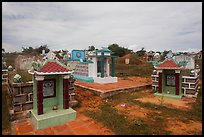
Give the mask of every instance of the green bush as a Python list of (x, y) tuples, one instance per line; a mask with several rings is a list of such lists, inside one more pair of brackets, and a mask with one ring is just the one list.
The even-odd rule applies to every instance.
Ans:
[(21, 76), (22, 82), (25, 82), (32, 81), (32, 75), (25, 71), (20, 71), (17, 73)]

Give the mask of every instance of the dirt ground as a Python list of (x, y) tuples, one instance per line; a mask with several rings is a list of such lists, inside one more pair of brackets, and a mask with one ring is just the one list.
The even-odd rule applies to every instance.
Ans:
[(187, 104), (189, 103), (191, 103), (195, 102), (195, 99), (194, 98), (184, 99), (179, 100), (168, 98), (163, 98), (155, 96), (153, 97), (145, 97), (137, 99), (134, 99), (142, 102), (148, 102), (159, 105), (161, 104), (168, 107), (172, 108), (187, 109), (191, 109), (191, 106)]
[(135, 81), (143, 83), (151, 83), (152, 81), (151, 82), (151, 77), (142, 77), (134, 76), (130, 76), (132, 77), (127, 77), (126, 79), (131, 81)]
[(190, 122), (186, 123), (185, 121), (185, 123), (181, 121), (176, 121), (173, 119), (169, 119), (167, 120), (168, 124), (167, 130), (168, 130), (172, 131), (172, 135), (195, 135), (201, 132), (202, 128), (202, 123), (198, 121), (194, 121), (190, 120)]
[[(180, 100), (168, 98), (163, 97), (165, 98), (158, 97), (153, 95), (153, 90), (151, 89), (145, 89), (138, 92), (131, 93), (132, 95), (136, 94), (140, 97), (133, 100), (136, 100), (142, 102), (148, 102), (154, 104), (160, 105), (161, 104), (167, 107), (171, 108), (175, 108), (185, 110), (190, 110), (192, 106), (188, 104), (193, 103), (194, 103), (196, 99), (192, 98), (183, 98)], [(171, 131), (173, 135), (180, 134), (178, 135), (187, 134), (194, 134), (201, 133), (202, 129), (202, 122), (198, 121), (196, 121), (188, 120), (188, 123), (178, 120), (173, 119), (169, 116), (166, 120), (167, 124), (168, 125), (167, 130)], [(160, 111), (151, 109), (143, 108), (135, 104), (126, 104), (121, 102), (120, 104), (116, 104), (112, 106), (113, 108), (118, 110), (118, 113), (123, 114), (127, 117), (128, 120), (133, 120), (136, 118), (143, 118), (145, 119), (149, 113), (155, 113), (153, 114), (161, 113)], [(94, 111), (99, 111), (98, 106), (102, 103), (102, 99), (99, 97), (93, 94), (91, 91), (87, 90), (79, 89), (77, 87), (76, 92), (76, 98), (81, 101), (81, 107), (77, 108), (77, 111), (83, 112), (86, 109)], [(149, 82), (152, 80), (149, 78), (131, 77), (127, 77), (127, 79), (131, 81), (135, 80), (139, 80), (143, 82)]]

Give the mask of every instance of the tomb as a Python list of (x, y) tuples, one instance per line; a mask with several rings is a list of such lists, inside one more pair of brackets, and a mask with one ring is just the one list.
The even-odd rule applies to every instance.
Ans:
[(36, 129), (42, 129), (53, 126), (66, 123), (67, 122), (72, 121), (76, 119), (76, 111), (72, 109), (69, 105), (69, 101), (70, 99), (69, 95), (70, 88), (72, 83), (71, 78), (73, 71), (72, 71), (58, 61), (56, 60), (47, 60), (42, 66), (39, 70), (29, 70), (28, 72), (33, 75), (33, 108), (31, 111), (31, 119)]
[(162, 62), (154, 66), (155, 70), (153, 71), (152, 78), (152, 89), (153, 87), (156, 92), (155, 91), (154, 95), (159, 96), (161, 96), (175, 98), (179, 99), (183, 97), (181, 96), (192, 97), (197, 97), (198, 88), (199, 74), (200, 68), (199, 70), (198, 65), (195, 70), (192, 70), (190, 75), (188, 76), (184, 76), (182, 73), (183, 66), (180, 66), (178, 62), (172, 58), (173, 54), (172, 53), (168, 53), (170, 54), (167, 54), (167, 58)]
[[(86, 53), (84, 50), (72, 50), (71, 58), (68, 62), (68, 67), (74, 69), (74, 73), (73, 74), (75, 79), (86, 82), (94, 82), (103, 84), (106, 83), (114, 83), (118, 81), (117, 78), (116, 76), (115, 78), (115, 59), (116, 57), (111, 55), (113, 52), (107, 48), (102, 48), (102, 49)], [(109, 61), (111, 61), (111, 73), (110, 75), (110, 66)]]

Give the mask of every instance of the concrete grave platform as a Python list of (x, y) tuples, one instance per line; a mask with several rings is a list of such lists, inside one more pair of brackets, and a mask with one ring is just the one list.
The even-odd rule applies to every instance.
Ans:
[(129, 80), (124, 80), (120, 78), (119, 77), (118, 82), (112, 83), (101, 84), (97, 83), (91, 83), (79, 81), (75, 81), (75, 86), (78, 87), (93, 91), (95, 93), (99, 95), (100, 97), (105, 98), (121, 92), (125, 92), (138, 90), (148, 88), (146, 87), (151, 87), (152, 82), (144, 82)]
[(33, 110), (29, 111), (31, 112), (31, 119), (35, 126), (34, 128), (38, 130), (41, 129), (43, 129), (49, 127), (58, 125), (63, 124), (67, 122), (74, 121), (76, 118), (76, 111), (71, 108), (67, 109), (51, 110), (53, 109), (48, 108), (44, 108), (44, 114), (41, 115), (37, 115), (37, 111)]

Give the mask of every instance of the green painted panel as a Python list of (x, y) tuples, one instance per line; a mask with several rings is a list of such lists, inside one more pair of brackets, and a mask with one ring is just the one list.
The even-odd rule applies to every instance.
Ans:
[(167, 91), (170, 91), (170, 94), (175, 95), (175, 87), (169, 86), (165, 86), (164, 89), (163, 93), (167, 94)]
[(157, 92), (153, 94), (156, 96), (158, 96), (163, 97), (161, 96), (165, 97), (177, 99), (181, 99), (182, 97), (182, 95), (178, 95), (166, 94), (161, 94)]
[[(55, 105), (58, 105), (58, 108), (63, 108), (63, 101), (62, 103), (63, 99), (63, 78), (61, 76), (57, 75), (55, 76), (45, 76), (44, 79), (56, 79), (56, 97), (46, 98), (43, 99), (43, 106), (44, 108), (48, 107), (51, 108)], [(33, 78), (34, 83), (33, 84), (33, 110), (37, 110), (37, 81)]]
[(112, 57), (112, 77), (115, 77), (115, 59), (116, 58)]
[(42, 115), (37, 115), (37, 111), (32, 110), (31, 113), (31, 119), (33, 123), (34, 124), (36, 129), (43, 129), (49, 127), (55, 126), (57, 125), (64, 124), (64, 123), (72, 121), (76, 119), (76, 111), (71, 108), (67, 109), (62, 109), (54, 111), (49, 109), (50, 108), (45, 108), (44, 110), (46, 113)]
[[(171, 95), (175, 95), (175, 86), (167, 86), (166, 83), (166, 75), (169, 74), (175, 74), (175, 70), (163, 70), (162, 79), (162, 86), (163, 84), (162, 88), (162, 92), (163, 94), (167, 94), (167, 90), (168, 92), (169, 90)], [(180, 82), (179, 89), (179, 95), (183, 95), (181, 88), (182, 88), (182, 79), (181, 74), (180, 72), (179, 79), (179, 84)]]
[(59, 84), (58, 82), (59, 86), (59, 95), (58, 99), (59, 105), (60, 108), (63, 109), (63, 79), (61, 76), (59, 79)]
[(105, 57), (104, 59), (104, 53), (101, 53), (101, 76), (103, 79), (104, 75), (104, 61)]

